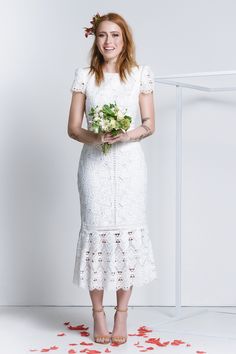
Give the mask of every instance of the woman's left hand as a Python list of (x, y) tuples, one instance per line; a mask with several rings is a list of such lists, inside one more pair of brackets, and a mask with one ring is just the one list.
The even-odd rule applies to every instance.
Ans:
[(124, 132), (117, 134), (116, 136), (112, 136), (112, 134), (108, 135), (107, 139), (105, 140), (110, 144), (112, 144), (119, 141), (124, 142), (126, 142), (130, 140), (130, 138), (128, 134), (128, 132), (126, 132), (122, 133)]

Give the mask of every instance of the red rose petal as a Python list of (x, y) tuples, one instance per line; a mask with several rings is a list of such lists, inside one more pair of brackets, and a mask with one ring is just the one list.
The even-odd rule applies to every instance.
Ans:
[(57, 346), (52, 346), (51, 345), (50, 350), (56, 350), (60, 348)]
[(62, 332), (62, 333), (57, 334), (57, 336), (64, 336), (66, 334)]
[(150, 339), (145, 341), (146, 343), (150, 343), (155, 344), (162, 347), (166, 346), (171, 342), (169, 341), (161, 343), (160, 340), (160, 338), (150, 338)]
[(185, 344), (185, 342), (181, 340), (175, 340), (171, 342), (171, 345), (176, 345)]
[(106, 353), (110, 353), (111, 352), (107, 347), (105, 350)]
[(66, 326), (71, 322), (64, 322), (64, 326), (65, 324)]
[(89, 332), (83, 331), (85, 332), (80, 332), (80, 335), (83, 336), (89, 336), (90, 335)]
[(93, 345), (95, 343), (92, 343), (80, 342), (80, 345)]
[(70, 354), (74, 354), (78, 352), (77, 351), (73, 349), (71, 349), (67, 352)]
[(50, 348), (44, 348), (40, 351), (42, 352), (46, 352), (50, 351)]
[(71, 325), (67, 327), (68, 329), (73, 330), (88, 330), (89, 327), (86, 327), (83, 323), (82, 325), (72, 326)]
[(72, 346), (77, 346), (79, 344), (74, 343), (72, 343), (68, 345)]
[(84, 349), (86, 350), (80, 351), (81, 352), (86, 352), (88, 354), (97, 354), (102, 352), (95, 350)]
[(111, 346), (118, 346), (122, 344), (123, 343), (113, 342), (112, 341)]
[(147, 329), (149, 328), (145, 326), (142, 326), (138, 328), (138, 332), (152, 332), (152, 330), (151, 329)]
[(148, 347), (145, 349), (150, 350), (154, 350), (154, 347)]
[(36, 349), (31, 349), (28, 351), (32, 352), (39, 351)]
[(196, 351), (197, 354), (206, 354), (206, 352), (204, 351)]

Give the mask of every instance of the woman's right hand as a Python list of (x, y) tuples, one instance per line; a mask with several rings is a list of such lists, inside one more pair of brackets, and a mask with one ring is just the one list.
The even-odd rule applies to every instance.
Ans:
[(112, 137), (113, 137), (111, 133), (107, 133), (101, 132), (102, 133), (97, 133), (96, 136), (95, 143), (96, 145), (106, 143), (104, 142), (109, 142)]

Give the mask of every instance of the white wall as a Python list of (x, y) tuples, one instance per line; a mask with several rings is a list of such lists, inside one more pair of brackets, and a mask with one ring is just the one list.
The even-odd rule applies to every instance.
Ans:
[[(236, 6), (234, 1), (166, 1), (124, 2), (98, 1), (82, 2), (76, 1), (1, 1), (0, 17), (1, 63), (0, 67), (1, 123), (1, 197), (0, 292), (0, 305), (13, 304), (90, 305), (88, 292), (72, 284), (75, 251), (80, 225), (79, 197), (76, 178), (81, 144), (67, 137), (67, 122), (71, 95), (70, 90), (76, 66), (86, 66), (92, 38), (84, 38), (83, 28), (97, 11), (102, 14), (110, 11), (117, 12), (125, 17), (133, 29), (139, 63), (151, 65), (155, 76), (204, 71), (231, 70), (236, 69), (235, 58), (234, 34), (236, 30), (235, 14)], [(235, 131), (236, 127), (235, 112), (236, 93), (221, 93), (207, 94), (184, 90), (183, 131), (183, 208), (182, 216), (183, 260), (183, 305), (236, 305), (236, 286), (234, 281), (235, 263), (234, 256), (236, 227), (234, 217), (236, 195), (235, 178)], [(174, 305), (175, 259), (174, 247), (175, 239), (175, 88), (157, 85), (156, 96), (156, 134), (142, 142), (146, 153), (149, 169), (149, 196), (148, 215), (152, 240), (156, 256), (159, 278), (145, 287), (134, 289), (129, 305)], [(105, 293), (105, 305), (115, 304), (115, 293)], [(227, 84), (228, 77), (222, 84)]]

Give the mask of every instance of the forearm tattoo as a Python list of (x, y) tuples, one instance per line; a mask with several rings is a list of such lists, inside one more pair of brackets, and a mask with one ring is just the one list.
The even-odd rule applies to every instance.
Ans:
[(145, 132), (140, 135), (140, 133), (138, 133), (138, 136), (131, 137), (130, 141), (139, 141), (145, 138), (146, 137), (150, 136), (152, 133), (152, 132), (151, 128), (146, 125), (145, 124), (146, 121), (150, 120), (150, 117), (145, 117), (147, 118), (142, 118), (142, 125), (139, 126), (145, 129)]

